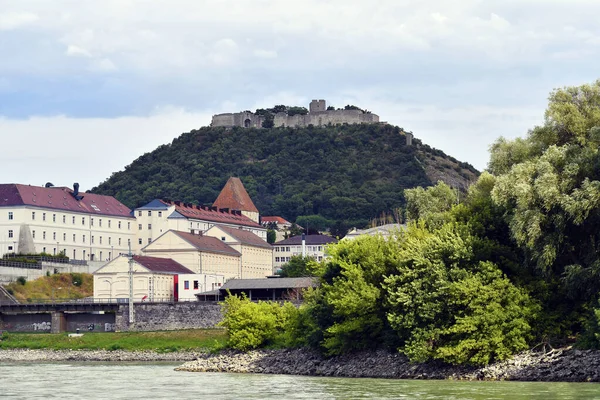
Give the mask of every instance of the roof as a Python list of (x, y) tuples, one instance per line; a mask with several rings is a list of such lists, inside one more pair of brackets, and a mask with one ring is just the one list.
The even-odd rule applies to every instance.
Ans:
[(155, 199), (143, 206), (136, 209), (137, 210), (167, 210), (169, 206), (160, 200), (159, 199)]
[(278, 289), (299, 288), (318, 287), (318, 280), (314, 277), (297, 277), (295, 278), (272, 278), (250, 279), (232, 279), (227, 281), (219, 290), (222, 292), (228, 290), (262, 289)]
[(234, 210), (249, 211), (259, 213), (259, 212), (252, 201), (240, 179), (236, 177), (230, 177), (223, 188), (213, 205), (219, 208), (226, 208)]
[(217, 223), (239, 225), (264, 229), (263, 227), (246, 216), (232, 211), (218, 210), (213, 210), (206, 206), (200, 206), (187, 203), (183, 203), (178, 201), (161, 200), (159, 201), (168, 206), (175, 206), (175, 212), (168, 217), (171, 218), (182, 216), (189, 219), (195, 219), (204, 220)]
[(267, 223), (274, 222), (278, 224), (287, 224), (291, 225), (291, 223), (283, 218), (279, 216), (265, 216), (260, 218), (263, 223)]
[(217, 238), (213, 237), (194, 234), (186, 232), (176, 231), (171, 231), (180, 237), (199, 250), (202, 251), (226, 254), (239, 257), (241, 254), (230, 246), (225, 243)]
[(0, 184), (0, 207), (13, 206), (31, 206), (66, 212), (75, 212), (100, 215), (131, 218), (131, 210), (113, 197), (109, 196), (82, 192), (79, 192), (80, 199), (76, 199), (73, 195), (73, 190), (65, 187), (43, 187), (19, 184)]
[(132, 259), (152, 272), (166, 273), (173, 274), (193, 274), (195, 273), (177, 262), (169, 258), (163, 258), (143, 256), (139, 256), (135, 255)]
[[(306, 235), (305, 238), (306, 245), (323, 245), (333, 243), (337, 243), (337, 239), (324, 235)], [(281, 241), (277, 242), (273, 244), (274, 246), (281, 245), (302, 245), (302, 235), (297, 235)]]
[(233, 237), (243, 244), (271, 249), (273, 247), (269, 243), (262, 239), (254, 233), (241, 229), (222, 226), (215, 226), (217, 227)]

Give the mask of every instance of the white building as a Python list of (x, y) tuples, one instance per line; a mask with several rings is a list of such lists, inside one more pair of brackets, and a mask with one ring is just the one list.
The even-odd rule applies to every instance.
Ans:
[[(290, 261), (291, 256), (302, 256), (303, 250), (302, 235), (298, 235), (275, 243), (273, 244), (274, 250), (273, 256), (274, 258), (274, 268), (276, 272), (281, 266)], [(337, 243), (337, 239), (324, 235), (305, 235), (305, 255), (313, 258), (317, 261), (321, 261), (327, 256), (325, 246), (332, 243)]]
[(368, 235), (373, 236), (380, 235), (386, 238), (393, 234), (397, 233), (406, 228), (406, 225), (402, 224), (387, 224), (365, 229), (357, 229), (355, 228), (348, 232), (346, 236), (342, 240), (349, 240), (354, 239), (362, 235)]
[(44, 187), (16, 184), (0, 184), (0, 255), (11, 253), (47, 253), (53, 255), (63, 252), (68, 257), (76, 260), (103, 261), (115, 258), (118, 254), (127, 252), (129, 244), (135, 237), (134, 225), (137, 221), (131, 214), (131, 210), (111, 196), (79, 192), (76, 184), (74, 190), (64, 187)]

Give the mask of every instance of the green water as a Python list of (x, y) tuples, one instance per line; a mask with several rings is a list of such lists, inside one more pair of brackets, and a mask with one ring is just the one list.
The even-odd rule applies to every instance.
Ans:
[(600, 385), (584, 383), (472, 382), (363, 379), (306, 377), (302, 376), (175, 372), (172, 364), (58, 363), (41, 364), (37, 363), (0, 363), (0, 398), (21, 399), (330, 399), (536, 399), (600, 399)]

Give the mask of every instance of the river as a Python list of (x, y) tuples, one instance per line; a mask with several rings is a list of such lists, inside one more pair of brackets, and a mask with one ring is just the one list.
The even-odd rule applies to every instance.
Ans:
[(175, 372), (176, 364), (96, 363), (61, 362), (57, 363), (0, 363), (0, 399), (185, 399), (392, 399), (464, 399), (469, 400), (492, 399), (600, 399), (600, 385), (584, 383), (463, 382), (459, 381), (429, 381), (306, 377), (302, 376)]

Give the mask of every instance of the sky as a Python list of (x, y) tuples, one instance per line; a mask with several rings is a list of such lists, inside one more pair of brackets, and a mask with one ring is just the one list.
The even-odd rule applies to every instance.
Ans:
[(516, 138), (543, 121), (548, 94), (555, 88), (592, 82), (599, 78), (597, 62), (600, 58), (600, 0), (589, 0), (259, 0), (0, 0), (0, 182), (42, 185), (48, 182), (65, 187), (79, 181), (82, 190), (91, 189), (147, 152), (172, 141), (182, 133), (210, 124), (212, 114), (248, 110), (280, 104), (308, 106), (311, 99), (324, 99), (335, 107), (353, 104), (378, 114), (381, 120), (404, 128), (426, 143), (481, 170), (487, 167), (489, 145), (499, 137)]

